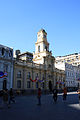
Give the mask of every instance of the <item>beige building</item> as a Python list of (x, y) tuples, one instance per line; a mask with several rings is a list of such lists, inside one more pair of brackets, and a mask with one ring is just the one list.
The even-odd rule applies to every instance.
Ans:
[(29, 62), (30, 61), (31, 62), (33, 58), (33, 54), (34, 53), (28, 52), (21, 53), (20, 50), (16, 50), (14, 54), (14, 58), (15, 58), (27, 61)]
[(42, 29), (38, 32), (37, 37), (37, 42), (35, 44), (35, 52), (33, 54), (33, 59), (34, 60), (30, 61), (26, 59), (27, 60), (22, 60), (20, 56), (20, 59), (15, 59), (14, 62), (14, 74), (13, 87), (14, 89), (27, 90), (35, 90), (40, 87), (41, 89), (45, 90), (49, 90), (49, 84), (51, 81), (52, 88), (54, 88), (54, 86), (57, 86), (58, 89), (62, 89), (64, 84), (61, 83), (65, 83), (65, 74), (64, 70), (60, 70), (56, 68), (55, 69), (54, 62), (55, 64), (55, 59), (52, 55), (51, 51), (49, 51), (49, 44), (47, 40), (47, 34), (44, 29)]

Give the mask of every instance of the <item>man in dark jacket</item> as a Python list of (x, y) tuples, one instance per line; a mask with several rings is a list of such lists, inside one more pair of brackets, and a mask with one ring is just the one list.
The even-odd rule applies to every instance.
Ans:
[(57, 101), (57, 97), (58, 91), (56, 87), (55, 87), (52, 92), (53, 92), (53, 97), (55, 103)]
[(15, 103), (14, 96), (12, 88), (11, 88), (9, 92), (9, 98), (10, 96), (9, 100), (9, 104), (10, 104), (12, 100), (13, 103)]

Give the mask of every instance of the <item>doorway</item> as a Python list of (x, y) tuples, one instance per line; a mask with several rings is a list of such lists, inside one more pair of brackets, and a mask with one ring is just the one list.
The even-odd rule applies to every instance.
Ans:
[(7, 89), (7, 80), (5, 78), (3, 81), (3, 90)]

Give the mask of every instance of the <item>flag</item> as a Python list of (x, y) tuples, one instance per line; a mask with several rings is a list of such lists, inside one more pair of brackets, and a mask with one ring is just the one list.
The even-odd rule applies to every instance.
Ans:
[(0, 78), (2, 78), (6, 76), (7, 76), (7, 75), (6, 71), (4, 74), (1, 70), (0, 73)]
[(0, 78), (3, 78), (4, 74), (1, 70), (0, 73)]

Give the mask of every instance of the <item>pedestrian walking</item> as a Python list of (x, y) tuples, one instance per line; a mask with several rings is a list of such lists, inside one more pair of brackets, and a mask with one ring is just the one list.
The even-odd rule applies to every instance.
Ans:
[(3, 108), (3, 90), (1, 90), (0, 93), (1, 103), (0, 108)]
[(37, 95), (38, 100), (38, 104), (36, 105), (41, 105), (41, 88), (38, 88), (38, 97)]
[(79, 104), (80, 106), (80, 87), (77, 92), (78, 92)]
[(52, 92), (53, 92), (53, 99), (56, 104), (57, 100), (58, 94), (57, 96), (58, 92), (58, 91), (56, 87), (55, 87)]
[(8, 89), (4, 89), (6, 90), (3, 90), (3, 99), (2, 104), (2, 108), (6, 106), (9, 107), (8, 104)]
[(67, 89), (68, 88), (64, 87), (63, 92), (63, 100), (66, 101), (67, 93)]
[(14, 104), (15, 102), (14, 95), (12, 87), (9, 92), (9, 105), (11, 104), (11, 100)]

